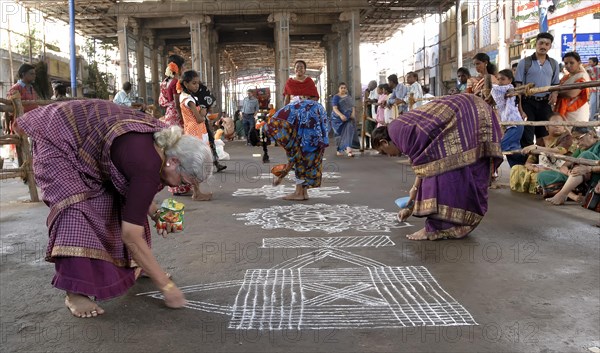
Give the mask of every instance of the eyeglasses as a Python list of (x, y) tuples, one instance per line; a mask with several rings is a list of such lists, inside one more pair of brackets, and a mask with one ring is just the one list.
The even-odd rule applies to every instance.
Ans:
[(575, 138), (578, 142), (584, 137), (590, 133), (586, 133), (580, 136)]

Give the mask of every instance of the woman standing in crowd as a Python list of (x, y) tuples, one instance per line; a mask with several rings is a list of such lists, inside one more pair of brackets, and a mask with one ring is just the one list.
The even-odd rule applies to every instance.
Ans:
[(329, 143), (328, 136), (329, 128), (326, 111), (321, 104), (316, 101), (319, 97), (314, 82), (310, 78), (305, 76), (306, 65), (304, 61), (298, 60), (295, 64), (296, 74), (295, 78), (290, 78), (287, 83), (284, 92), (286, 102), (292, 101), (274, 115), (265, 126), (267, 135), (286, 150), (288, 162), (277, 174), (273, 184), (279, 185), (290, 170), (294, 169), (296, 178), (296, 187), (295, 192), (284, 197), (285, 200), (293, 200), (297, 201), (308, 200), (308, 188), (320, 187), (322, 175), (322, 160), (324, 151)]
[(411, 189), (408, 210), (404, 209), (400, 211), (400, 219), (404, 220), (411, 212), (418, 217), (426, 217), (425, 228), (406, 236), (412, 240), (432, 240), (444, 238), (462, 238), (474, 230), (481, 221), (487, 210), (488, 190), (492, 169), (501, 163), (503, 158), (500, 147), (501, 131), (498, 118), (490, 106), (480, 98), (472, 95), (452, 95), (434, 101), (420, 108), (401, 115), (386, 127), (379, 127), (375, 129), (372, 136), (374, 147), (382, 153), (394, 156), (405, 154), (410, 158), (413, 170), (417, 175), (414, 185)]
[(337, 155), (340, 156), (345, 152), (348, 157), (354, 157), (353, 155), (351, 146), (353, 137), (356, 129), (354, 100), (352, 96), (348, 94), (348, 89), (346, 84), (343, 82), (339, 84), (338, 90), (338, 94), (334, 95), (332, 101), (332, 106), (333, 110), (331, 118), (331, 125), (337, 140)]
[[(180, 308), (186, 304), (184, 296), (161, 268), (151, 250), (151, 238), (148, 215), (156, 222), (158, 214), (153, 199), (164, 184), (175, 186), (184, 183), (194, 184), (205, 180), (211, 171), (204, 166), (212, 162), (209, 147), (193, 136), (182, 136), (181, 128), (167, 126), (149, 115), (102, 100), (80, 100), (57, 103), (34, 110), (18, 119), (18, 127), (33, 139), (33, 169), (45, 203), (51, 208), (48, 219), (49, 237), (46, 260), (55, 263), (55, 275), (51, 283), (57, 288), (66, 291), (65, 304), (75, 317), (90, 317), (103, 314), (104, 310), (93, 300), (104, 300), (123, 295), (134, 283), (142, 268), (164, 295), (164, 303), (170, 308)], [(168, 224), (167, 229), (160, 232), (164, 236), (174, 229), (172, 224)]]
[[(165, 108), (165, 114), (162, 120), (169, 126), (178, 126), (183, 128), (183, 123), (182, 116), (179, 104), (179, 94), (176, 87), (182, 72), (183, 65), (185, 61), (183, 57), (174, 54), (168, 57), (168, 63), (165, 72), (165, 78), (160, 85), (160, 89), (159, 104)], [(181, 185), (177, 186), (169, 187), (168, 190), (175, 195), (181, 195), (188, 194), (191, 190), (190, 185)]]
[(489, 94), (489, 92), (484, 92), (485, 84), (485, 79), (487, 75), (491, 75), (492, 84), (499, 84), (495, 76), (496, 72), (496, 66), (490, 62), (490, 59), (488, 55), (484, 53), (479, 53), (474, 56), (473, 61), (476, 70), (478, 75), (475, 77), (471, 77), (467, 82), (467, 87), (465, 93), (470, 93), (486, 98)]
[[(20, 93), (21, 101), (33, 101), (38, 100), (38, 96), (32, 84), (34, 83), (36, 77), (35, 66), (28, 64), (22, 64), (18, 70), (18, 74), (19, 80), (9, 89), (7, 97), (13, 96), (16, 92)], [(13, 115), (10, 113), (10, 120), (6, 121), (5, 132), (9, 134), (12, 133)], [(37, 108), (39, 106), (32, 104), (26, 104), (22, 106), (25, 113)]]
[[(562, 115), (569, 121), (588, 121), (590, 107), (588, 103), (590, 89), (588, 88), (561, 91), (558, 96), (555, 111)], [(568, 73), (561, 78), (560, 85), (566, 84), (581, 83), (590, 81), (589, 75), (581, 63), (580, 55), (576, 52), (568, 52), (563, 57), (563, 62)]]

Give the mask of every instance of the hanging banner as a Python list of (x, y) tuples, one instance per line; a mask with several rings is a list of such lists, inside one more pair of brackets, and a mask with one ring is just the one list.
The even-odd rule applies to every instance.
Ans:
[[(559, 23), (599, 12), (600, 12), (600, 2), (589, 0), (573, 1), (575, 0), (561, 0), (553, 13), (547, 12), (547, 21), (549, 27)], [(517, 7), (517, 15), (515, 19), (518, 24), (517, 34), (521, 34), (525, 38), (533, 37), (539, 33), (539, 12), (538, 1), (534, 0), (526, 3)], [(552, 1), (548, 0), (542, 0), (540, 6), (547, 8), (552, 5)]]

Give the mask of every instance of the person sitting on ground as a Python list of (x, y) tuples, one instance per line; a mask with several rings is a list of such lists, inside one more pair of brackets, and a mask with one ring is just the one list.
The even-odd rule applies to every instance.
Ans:
[(425, 104), (427, 104), (428, 103), (436, 97), (430, 93), (430, 89), (428, 85), (425, 85), (422, 87), (423, 91), (423, 99), (422, 103)]
[(136, 103), (132, 101), (130, 95), (132, 88), (131, 82), (126, 82), (122, 84), (122, 89), (117, 93), (113, 99), (113, 103), (119, 105), (138, 109), (141, 111), (145, 110), (145, 104)]
[[(584, 191), (596, 185), (600, 179), (600, 166), (593, 166), (581, 165), (570, 163), (566, 163), (562, 166), (560, 171), (543, 171), (538, 174), (538, 182), (544, 190), (545, 195), (549, 194), (560, 187), (559, 191), (552, 198), (545, 199), (554, 205), (562, 205), (569, 198), (579, 203), (582, 198), (573, 191), (584, 182), (587, 184), (583, 186)], [(600, 160), (600, 140), (596, 132), (593, 128), (585, 127), (575, 127), (572, 131), (573, 137), (577, 143), (578, 149), (573, 153), (573, 157), (594, 160)]]
[[(90, 297), (100, 301), (124, 295), (135, 282), (142, 269), (162, 293), (166, 305), (171, 308), (181, 308), (186, 304), (185, 297), (162, 269), (151, 251), (151, 235), (148, 216), (156, 223), (158, 219), (158, 207), (152, 202), (156, 194), (165, 185), (178, 185), (184, 182), (195, 184), (207, 179), (211, 171), (204, 166), (212, 161), (209, 148), (196, 137), (183, 135), (180, 127), (170, 127), (148, 115), (107, 101), (94, 99), (59, 102), (39, 108), (24, 115), (17, 120), (17, 129), (23, 130), (33, 141), (33, 168), (38, 186), (42, 189), (43, 201), (51, 208), (48, 219), (49, 237), (46, 260), (55, 264), (55, 274), (51, 285), (66, 292), (65, 305), (75, 317), (93, 317), (103, 314), (104, 310)], [(167, 227), (158, 232), (164, 236), (175, 231), (175, 224), (167, 222)]]
[[(563, 126), (549, 126), (545, 127), (548, 131), (548, 135), (542, 138), (537, 139), (535, 145), (531, 145), (522, 149), (523, 154), (528, 155), (525, 165), (516, 165), (512, 166), (510, 174), (510, 189), (517, 192), (527, 192), (533, 194), (539, 193), (538, 174), (540, 171), (549, 170), (559, 171), (562, 166), (565, 162), (561, 160), (546, 155), (530, 154), (529, 153), (534, 150), (542, 152), (547, 152), (564, 155), (570, 155), (576, 150), (576, 145), (570, 132)], [(549, 121), (554, 122), (562, 122), (566, 120), (558, 113), (555, 113), (550, 117)]]
[(482, 99), (474, 95), (459, 94), (440, 98), (420, 108), (401, 115), (386, 127), (379, 127), (374, 130), (372, 136), (374, 147), (385, 155), (396, 156), (401, 153), (408, 156), (414, 172), (417, 176), (410, 192), (409, 212), (400, 211), (399, 218), (402, 222), (412, 213), (418, 217), (426, 217), (425, 228), (406, 236), (412, 240), (432, 240), (446, 238), (462, 238), (474, 230), (482, 220), (487, 210), (488, 188), (492, 171), (502, 160), (500, 142), (502, 134), (498, 119), (493, 109)]

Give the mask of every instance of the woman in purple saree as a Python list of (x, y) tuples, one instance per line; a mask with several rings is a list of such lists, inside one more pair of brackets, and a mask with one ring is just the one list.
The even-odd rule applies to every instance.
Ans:
[[(475, 229), (481, 221), (487, 210), (488, 189), (491, 172), (503, 159), (500, 144), (502, 135), (499, 120), (491, 107), (480, 98), (473, 95), (462, 94), (445, 97), (404, 114), (387, 126), (377, 128), (372, 134), (373, 147), (385, 154), (392, 155), (406, 154), (410, 159), (413, 170), (417, 176), (413, 187), (410, 192), (410, 210), (416, 217), (426, 217), (425, 228), (406, 236), (412, 240), (432, 240), (444, 238), (462, 238)], [(399, 214), (402, 220), (412, 213), (402, 209)]]

